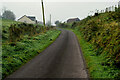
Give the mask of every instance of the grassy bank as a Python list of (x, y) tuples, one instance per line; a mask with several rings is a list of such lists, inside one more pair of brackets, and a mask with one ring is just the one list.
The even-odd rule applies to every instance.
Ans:
[[(27, 35), (30, 36), (34, 36), (44, 31), (42, 31), (43, 26), (39, 24), (29, 24), (15, 21), (3, 19), (2, 22), (2, 43), (6, 43), (15, 42), (20, 41), (18, 40), (25, 38), (23, 37)], [(48, 30), (52, 27), (47, 27), (47, 31)]]
[(120, 70), (117, 68), (104, 65), (103, 63), (106, 62), (105, 56), (107, 55), (103, 54), (99, 56), (97, 56), (95, 50), (94, 49), (94, 45), (93, 45), (88, 42), (82, 37), (82, 33), (76, 30), (72, 30), (76, 35), (79, 41), (80, 45), (82, 49), (83, 55), (85, 57), (86, 63), (90, 76), (90, 78), (95, 79), (104, 78), (109, 79), (113, 78), (117, 78), (117, 77), (119, 74)]
[(53, 43), (58, 36), (59, 36), (60, 32), (59, 30), (50, 30), (46, 32), (46, 33), (38, 35), (39, 36), (29, 37), (27, 36), (23, 39), (16, 43), (16, 45), (8, 44), (3, 44), (2, 47), (2, 55), (3, 59), (2, 61), (3, 65), (2, 67), (3, 73), (2, 71), (3, 76), (2, 77), (4, 78), (12, 73), (16, 70), (21, 66), (23, 65), (35, 56), (39, 54), (41, 53), (39, 52), (41, 52), (52, 43)]
[[(2, 25), (2, 78), (4, 78), (12, 73), (26, 63), (45, 49), (52, 43), (54, 42), (57, 37), (58, 37), (61, 32), (60, 31), (55, 29), (55, 27), (46, 27), (46, 29), (43, 33), (43, 26), (39, 24), (30, 24), (18, 22), (17, 21), (7, 20), (3, 19), (2, 21), (1, 19)], [(0, 72), (1, 74), (1, 70)]]
[(90, 16), (78, 22), (68, 23), (62, 23), (58, 24), (60, 25), (59, 27), (70, 29), (76, 34), (78, 38), (84, 54), (84, 56), (86, 60), (90, 75), (91, 78), (109, 78), (115, 78), (120, 79), (120, 24), (120, 17), (119, 19), (120, 13), (120, 9), (115, 9), (117, 10), (113, 11), (97, 14), (99, 15)]

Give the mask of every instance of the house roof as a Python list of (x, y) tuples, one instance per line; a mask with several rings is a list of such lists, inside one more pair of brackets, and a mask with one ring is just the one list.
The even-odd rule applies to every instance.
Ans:
[(36, 18), (33, 16), (26, 16), (33, 21), (36, 21)]
[(67, 22), (79, 21), (81, 20), (78, 18), (70, 18), (72, 19), (68, 19)]
[(81, 20), (78, 18), (70, 18), (72, 19), (67, 19), (70, 20)]
[(22, 16), (22, 17), (17, 20), (19, 20), (25, 16), (31, 20), (34, 21), (36, 21), (36, 17), (32, 16), (27, 16), (26, 15)]

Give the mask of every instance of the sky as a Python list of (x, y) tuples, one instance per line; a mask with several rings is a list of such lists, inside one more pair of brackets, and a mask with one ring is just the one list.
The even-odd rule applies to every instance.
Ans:
[[(52, 16), (52, 23), (53, 25), (55, 21), (58, 20), (63, 22), (70, 18), (78, 18), (82, 19), (88, 16), (90, 12), (91, 11), (95, 12), (97, 10), (95, 9), (101, 10), (105, 10), (106, 7), (114, 6), (118, 4), (117, 2), (120, 0), (42, 0), (44, 1), (45, 13), (45, 18), (47, 23), (50, 19), (50, 13)], [(36, 17), (38, 21), (42, 21), (42, 15), (41, 0), (0, 0), (0, 12), (2, 12), (2, 10), (5, 6), (6, 10), (10, 10), (14, 12), (16, 16), (16, 20), (23, 16), (24, 15), (30, 16), (34, 16)]]

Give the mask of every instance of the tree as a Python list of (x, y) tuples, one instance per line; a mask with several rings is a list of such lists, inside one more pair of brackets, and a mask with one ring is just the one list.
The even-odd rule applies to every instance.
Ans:
[(105, 12), (109, 12), (108, 8), (107, 7)]
[(2, 18), (5, 19), (15, 20), (15, 18), (16, 18), (14, 13), (13, 12), (9, 10), (5, 10), (2, 15)]
[(56, 26), (58, 26), (60, 22), (61, 21), (56, 20), (58, 21), (55, 21)]
[(58, 21), (59, 20), (55, 21), (55, 24), (61, 23)]
[(115, 7), (113, 5), (112, 7), (112, 11), (115, 11)]

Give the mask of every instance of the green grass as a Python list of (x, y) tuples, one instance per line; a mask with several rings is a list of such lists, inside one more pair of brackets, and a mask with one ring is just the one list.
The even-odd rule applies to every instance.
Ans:
[[(21, 22), (10, 20), (4, 19), (0, 19), (0, 21), (2, 24), (2, 26), (6, 27), (10, 27), (11, 24), (18, 24), (23, 22)], [(34, 24), (32, 25), (36, 25), (38, 24)], [(39, 25), (41, 25), (40, 23)]]
[(10, 20), (2, 19), (2, 25), (5, 26), (10, 26), (11, 24), (22, 23), (20, 22)]
[(66, 23), (62, 23), (62, 26), (58, 26), (64, 28), (69, 28), (74, 31), (76, 35), (77, 35), (85, 57), (87, 64), (87, 65), (89, 69), (90, 77), (93, 78), (115, 78), (120, 79), (120, 38), (120, 27), (119, 29), (120, 17), (119, 19), (120, 12), (118, 11), (114, 11), (116, 12), (108, 12), (102, 13), (97, 16), (88, 16), (88, 17), (84, 19), (79, 22), (76, 22), (72, 24)]
[(104, 63), (106, 61), (105, 56), (107, 55), (104, 54), (103, 56), (103, 54), (99, 56), (95, 55), (96, 53), (94, 49), (94, 46), (85, 40), (82, 36), (83, 36), (82, 33), (77, 30), (73, 29), (67, 29), (73, 31), (76, 35), (80, 44), (83, 54), (83, 55), (85, 59), (89, 75), (90, 78), (94, 79), (103, 78), (107, 78), (105, 79), (109, 78), (108, 79), (114, 78), (118, 78), (115, 76), (118, 76), (120, 71), (120, 70), (114, 67), (111, 67), (103, 65), (103, 61)]
[(9, 33), (9, 28), (11, 24), (17, 24), (22, 22), (19, 22), (11, 20), (1, 19), (0, 21), (2, 24), (0, 26), (0, 31), (2, 31), (2, 42), (4, 42), (8, 41)]
[[(5, 43), (9, 43), (11, 41), (15, 41), (19, 39), (24, 37), (24, 35), (30, 35), (31, 34), (36, 35), (38, 32), (38, 34), (43, 31), (39, 29), (43, 26), (39, 24), (26, 24), (24, 22), (24, 24), (21, 22), (9, 20), (3, 19), (1, 20), (0, 21), (2, 24), (1, 26), (0, 24), (0, 31), (2, 31), (2, 42)], [(32, 25), (32, 28), (35, 28), (33, 29), (27, 27), (31, 27), (29, 26)], [(13, 32), (12, 30), (14, 26), (15, 26), (15, 28)], [(17, 33), (19, 36), (15, 36)], [(24, 28), (28, 28), (27, 30)], [(26, 26), (26, 27), (23, 26), (27, 25)], [(18, 37), (21, 36), (23, 37)], [(14, 39), (12, 38), (15, 37)], [(37, 29), (36, 27), (37, 25)], [(21, 28), (22, 26), (23, 28)], [(15, 32), (16, 34), (14, 34)], [(20, 32), (22, 33), (19, 33)]]
[(39, 54), (41, 53), (39, 52), (41, 52), (52, 43), (54, 42), (61, 32), (58, 30), (50, 30), (45, 33), (43, 33), (37, 36), (32, 37), (24, 36), (26, 37), (15, 44), (17, 45), (11, 44), (3, 44), (2, 47), (2, 52), (3, 62), (2, 60), (3, 64), (2, 69), (3, 70), (2, 75), (3, 73), (3, 78), (4, 78), (12, 73), (27, 62), (35, 56)]
[[(44, 50), (52, 43), (54, 42), (61, 32), (60, 31), (55, 29), (56, 28), (50, 28), (50, 29), (45, 31), (44, 33), (42, 32), (39, 33), (32, 36), (27, 35), (23, 35), (23, 38), (20, 38), (19, 40), (11, 42), (9, 41), (9, 37), (10, 31), (9, 33), (9, 28), (11, 25), (12, 24), (21, 24), (21, 22), (20, 22), (9, 20), (2, 19), (1, 21), (0, 19), (0, 22), (3, 24), (0, 24), (0, 31), (2, 31), (2, 42), (1, 40), (2, 46), (0, 46), (2, 51), (2, 72), (0, 69), (0, 73), (2, 73), (2, 77), (4, 80), (4, 78), (12, 73), (30, 60)], [(39, 28), (37, 28), (38, 32), (41, 25), (35, 24), (32, 25), (35, 26), (39, 26)]]

